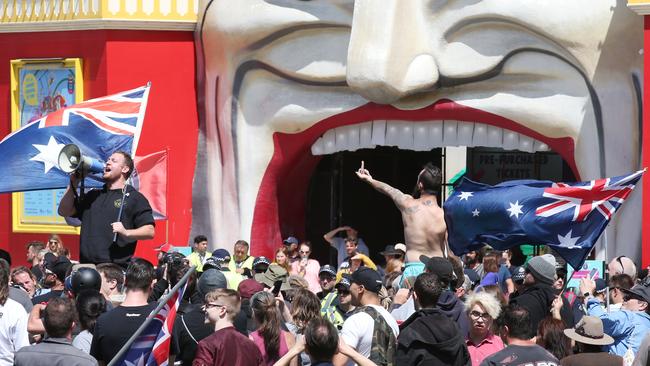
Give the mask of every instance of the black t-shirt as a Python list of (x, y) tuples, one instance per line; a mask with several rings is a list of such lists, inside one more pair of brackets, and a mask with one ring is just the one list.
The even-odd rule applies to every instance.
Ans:
[(526, 346), (514, 345), (510, 345), (502, 350), (484, 359), (480, 365), (483, 366), (560, 366), (560, 362), (549, 352), (543, 348), (537, 345)]
[[(116, 222), (118, 216), (123, 194), (121, 189), (109, 190), (105, 188), (92, 190), (85, 194), (84, 200), (76, 205), (76, 216), (82, 220), (80, 243), (80, 263), (98, 263), (113, 262), (123, 264), (128, 262), (135, 250), (137, 241), (130, 241), (119, 235), (115, 246), (113, 242), (113, 235), (111, 223)], [(148, 224), (155, 225), (152, 210), (146, 198), (131, 186), (127, 184), (127, 193), (122, 214), (121, 221), (126, 229), (138, 228)]]
[(205, 323), (205, 314), (199, 306), (187, 304), (181, 313), (180, 309), (176, 317), (172, 333), (171, 349), (171, 353), (176, 355), (176, 360), (181, 360), (183, 365), (191, 365), (196, 353), (198, 342), (212, 334), (214, 331), (214, 325)]
[(90, 353), (94, 357), (99, 361), (104, 361), (107, 365), (111, 360), (145, 320), (150, 313), (155, 309), (157, 303), (153, 303), (143, 306), (119, 306), (110, 311), (103, 314), (97, 320), (93, 334)]

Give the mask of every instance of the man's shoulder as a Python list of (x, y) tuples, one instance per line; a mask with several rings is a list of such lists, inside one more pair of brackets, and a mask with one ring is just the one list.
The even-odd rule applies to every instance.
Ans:
[[(481, 365), (512, 365), (521, 363), (525, 361), (538, 362), (554, 362), (559, 366), (559, 361), (549, 352), (537, 344), (527, 346), (511, 345), (507, 346), (503, 349), (486, 358)], [(520, 361), (517, 363), (510, 363), (516, 361)]]
[[(46, 341), (36, 344), (20, 348), (15, 354), (15, 358), (17, 362), (21, 360), (26, 360), (32, 357), (37, 357), (38, 354), (51, 354), (55, 353), (58, 357), (70, 358), (69, 361), (75, 360), (78, 364), (97, 365), (96, 359), (68, 343), (50, 342)], [(78, 363), (85, 359), (86, 363)]]

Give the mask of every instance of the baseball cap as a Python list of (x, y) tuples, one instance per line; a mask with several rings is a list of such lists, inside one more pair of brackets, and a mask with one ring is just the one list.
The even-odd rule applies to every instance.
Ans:
[(286, 238), (283, 242), (284, 245), (299, 244), (299, 243), (298, 239), (292, 236)]
[(444, 258), (440, 257), (428, 257), (422, 254), (419, 259), (423, 263), (425, 264), (425, 270), (430, 273), (436, 274), (440, 280), (446, 281), (450, 281), (454, 278), (454, 274), (452, 265), (450, 261)]
[(264, 286), (258, 282), (252, 279), (246, 279), (239, 283), (238, 290), (241, 297), (245, 299), (249, 299), (256, 293), (264, 290)]
[(197, 288), (200, 295), (203, 296), (212, 290), (217, 289), (223, 289), (227, 288), (227, 281), (224, 274), (219, 271), (215, 269), (208, 269), (203, 272), (200, 277), (197, 284)]
[(213, 256), (206, 259), (203, 265), (203, 271), (205, 271), (209, 269), (212, 269), (221, 270), (221, 261), (216, 258)]
[(164, 243), (154, 249), (157, 252), (162, 252), (166, 253), (170, 251), (172, 249), (172, 245), (168, 243)]
[(323, 273), (331, 274), (332, 276), (336, 276), (337, 272), (335, 268), (332, 266), (328, 264), (326, 264), (321, 267), (319, 271), (319, 276), (322, 272)]
[(252, 264), (253, 269), (254, 268), (259, 265), (262, 264), (270, 265), (271, 263), (269, 259), (264, 256), (260, 256), (255, 258)]
[(395, 246), (391, 244), (387, 245), (386, 245), (385, 249), (379, 253), (379, 254), (383, 256), (390, 255), (394, 255), (395, 253)]
[(350, 283), (355, 283), (364, 286), (365, 289), (372, 292), (377, 293), (381, 290), (382, 285), (382, 281), (381, 277), (378, 272), (367, 267), (362, 267), (350, 275)]
[(64, 256), (60, 256), (53, 261), (46, 264), (45, 269), (50, 272), (57, 276), (62, 282), (65, 281), (67, 271), (72, 264), (68, 258)]
[(493, 272), (488, 272), (483, 278), (480, 283), (480, 286), (484, 286), (497, 285), (498, 283), (498, 277), (497, 273)]
[(525, 268), (522, 266), (518, 266), (520, 267), (516, 267), (513, 274), (512, 273), (512, 278), (513, 282), (520, 283), (521, 283), (524, 281), (525, 275)]
[(231, 257), (230, 253), (226, 249), (220, 248), (212, 252), (212, 257), (221, 262), (230, 261)]
[(349, 274), (344, 274), (341, 278), (338, 283), (336, 283), (335, 287), (337, 290), (340, 289), (347, 291), (349, 290), (351, 283)]
[(601, 278), (597, 278), (595, 281), (596, 289), (595, 287), (595, 292), (600, 294), (605, 292), (606, 291), (608, 286), (606, 281), (605, 280)]
[(405, 254), (407, 250), (406, 245), (402, 243), (397, 243), (394, 248), (396, 253), (396, 254), (400, 254), (399, 252), (403, 252), (402, 254)]

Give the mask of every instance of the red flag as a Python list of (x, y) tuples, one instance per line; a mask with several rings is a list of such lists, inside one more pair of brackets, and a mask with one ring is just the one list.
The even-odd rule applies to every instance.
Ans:
[(167, 219), (166, 209), (167, 210), (166, 202), (167, 184), (167, 149), (144, 156), (136, 156), (134, 160), (135, 168), (135, 172), (132, 178), (132, 185), (147, 198), (152, 208), (155, 219)]

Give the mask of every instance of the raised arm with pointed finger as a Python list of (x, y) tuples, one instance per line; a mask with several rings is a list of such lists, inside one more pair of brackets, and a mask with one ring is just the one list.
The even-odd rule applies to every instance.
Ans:
[(400, 209), (404, 208), (406, 201), (412, 196), (405, 194), (399, 190), (383, 182), (373, 179), (368, 170), (364, 168), (364, 162), (362, 161), (360, 169), (356, 173), (359, 178), (369, 184), (378, 191), (386, 195), (392, 199), (396, 206)]

